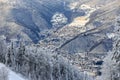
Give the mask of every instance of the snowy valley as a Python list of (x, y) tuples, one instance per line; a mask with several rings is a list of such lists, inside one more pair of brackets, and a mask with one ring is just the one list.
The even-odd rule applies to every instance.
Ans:
[(0, 0), (0, 80), (120, 80), (120, 5), (119, 0)]

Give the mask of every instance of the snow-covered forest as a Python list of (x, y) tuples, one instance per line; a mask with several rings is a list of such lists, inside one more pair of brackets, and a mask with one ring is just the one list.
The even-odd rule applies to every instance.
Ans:
[(113, 38), (114, 43), (113, 41), (113, 47), (112, 51), (108, 52), (108, 54), (104, 60), (103, 69), (102, 70), (103, 74), (101, 78), (103, 80), (120, 80), (120, 16), (118, 16), (115, 21), (115, 25), (114, 30), (115, 36)]
[(120, 80), (120, 0), (0, 0), (0, 80)]
[[(28, 78), (28, 80), (95, 80), (95, 78), (89, 75), (79, 71), (77, 67), (73, 66), (69, 61), (70, 60), (66, 59), (61, 55), (56, 52), (53, 51), (45, 48), (45, 47), (42, 48), (37, 45), (24, 45), (24, 41), (23, 43), (22, 41), (16, 44), (15, 42), (9, 43), (9, 44), (5, 42), (4, 37), (1, 37), (0, 40), (0, 62), (5, 64), (8, 67), (17, 73), (19, 73)], [(103, 64), (101, 72), (102, 72), (102, 75), (98, 77), (97, 78), (101, 80), (119, 80), (120, 78), (120, 50), (119, 52), (120, 44), (119, 46), (120, 38), (120, 19), (118, 16), (115, 22), (115, 26), (114, 31), (115, 35), (113, 39), (114, 40), (113, 45), (113, 50), (108, 52), (108, 54), (104, 59), (104, 64)], [(7, 75), (8, 75), (7, 70), (8, 69), (3, 68), (0, 70), (1, 76), (0, 74), (0, 78), (4, 78), (1, 80), (8, 80)]]
[(69, 62), (69, 61), (65, 59), (60, 55), (56, 53), (49, 50), (47, 50), (44, 48), (42, 49), (37, 46), (32, 46), (34, 45), (29, 46), (25, 46), (24, 43), (20, 42), (18, 47), (16, 48), (14, 44), (15, 43), (11, 43), (9, 47), (4, 46), (7, 44), (3, 41), (5, 40), (1, 40), (0, 47), (1, 50), (0, 55), (0, 62), (4, 63), (5, 64), (14, 71), (21, 74), (26, 77), (29, 79), (27, 80), (85, 80), (93, 80), (93, 78), (92, 77), (77, 70), (77, 68), (73, 67)]

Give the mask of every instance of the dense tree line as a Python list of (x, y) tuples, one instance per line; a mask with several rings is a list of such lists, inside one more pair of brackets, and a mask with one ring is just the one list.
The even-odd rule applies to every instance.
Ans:
[(0, 43), (1, 50), (0, 55), (0, 61), (8, 66), (15, 71), (19, 73), (20, 73), (25, 76), (30, 80), (93, 80), (92, 77), (91, 77), (87, 75), (82, 73), (83, 72), (78, 71), (78, 69), (71, 65), (68, 60), (63, 57), (55, 52), (53, 52), (50, 50), (44, 48), (40, 48), (37, 46), (32, 46), (34, 45), (29, 46), (25, 46), (24, 43), (20, 42), (18, 47), (16, 47), (14, 43), (11, 43), (10, 46), (7, 47), (6, 45), (7, 45), (4, 41)]
[(113, 53), (112, 59), (115, 63), (113, 67), (114, 69), (113, 74), (113, 78), (112, 76), (113, 80), (120, 80), (120, 16), (118, 16), (116, 20), (114, 32), (115, 32), (115, 36), (113, 40), (114, 40), (113, 49), (112, 53)]
[(108, 51), (108, 56), (106, 56), (105, 60), (104, 58), (104, 63), (103, 67), (102, 72), (103, 73), (101, 77), (102, 79), (103, 80), (120, 80), (120, 16), (118, 16), (115, 21), (114, 33), (115, 35), (113, 38), (113, 50), (109, 52)]

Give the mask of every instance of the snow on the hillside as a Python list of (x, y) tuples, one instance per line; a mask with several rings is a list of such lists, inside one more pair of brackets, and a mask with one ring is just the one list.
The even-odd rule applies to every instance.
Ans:
[(109, 39), (110, 37), (110, 39), (114, 37), (116, 35), (113, 33), (108, 33), (106, 34)]
[(74, 10), (78, 4), (78, 2), (73, 2), (69, 4), (68, 7), (69, 8), (71, 9), (69, 10)]
[(89, 22), (90, 19), (89, 18), (91, 14), (92, 13), (97, 9), (89, 6), (90, 5), (83, 4), (78, 8), (83, 10), (87, 13), (86, 14), (85, 16), (80, 16), (74, 19), (72, 23), (68, 25), (71, 26), (83, 26), (88, 22)]
[[(5, 66), (4, 64), (0, 63), (0, 71), (4, 72), (5, 71), (7, 71), (8, 75), (8, 80), (26, 80), (24, 79), (20, 76), (6, 67)], [(4, 71), (3, 70), (4, 68)], [(1, 73), (0, 72), (0, 74), (1, 74)]]
[(9, 71), (9, 80), (26, 80), (22, 78), (14, 72), (13, 71)]

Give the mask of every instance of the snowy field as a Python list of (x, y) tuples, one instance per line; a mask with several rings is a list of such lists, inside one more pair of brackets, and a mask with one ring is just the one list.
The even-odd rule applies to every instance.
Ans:
[[(7, 68), (4, 64), (0, 63), (0, 79), (2, 78), (6, 78), (1, 80), (3, 80), (27, 80), (25, 79), (24, 79), (19, 75)], [(7, 78), (8, 76), (8, 79)]]

